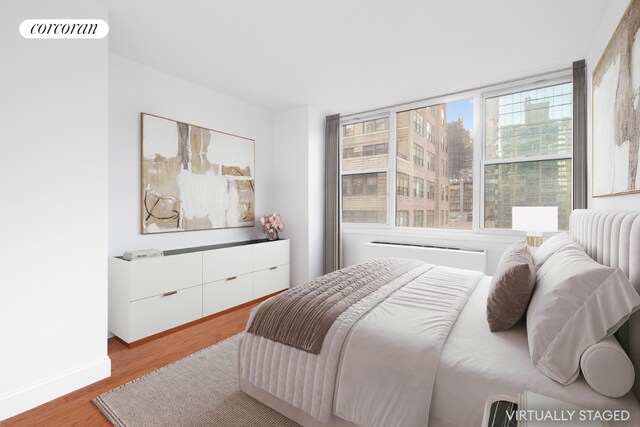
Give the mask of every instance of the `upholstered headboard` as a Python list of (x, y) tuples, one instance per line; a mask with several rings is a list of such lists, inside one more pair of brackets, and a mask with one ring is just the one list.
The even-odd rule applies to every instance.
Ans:
[[(626, 211), (574, 210), (570, 220), (570, 233), (572, 238), (579, 243), (592, 258), (604, 265), (620, 268), (628, 277), (636, 289), (640, 294), (640, 211)], [(640, 312), (636, 312), (618, 333), (618, 339), (627, 352), (635, 368), (636, 376), (633, 390), (636, 396), (640, 401)]]

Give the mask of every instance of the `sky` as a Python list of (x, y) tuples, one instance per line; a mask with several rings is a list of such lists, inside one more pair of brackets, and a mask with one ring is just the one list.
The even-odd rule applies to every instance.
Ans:
[(447, 103), (447, 122), (452, 122), (462, 118), (463, 120), (464, 127), (468, 129), (473, 129), (473, 99), (464, 99), (457, 101)]

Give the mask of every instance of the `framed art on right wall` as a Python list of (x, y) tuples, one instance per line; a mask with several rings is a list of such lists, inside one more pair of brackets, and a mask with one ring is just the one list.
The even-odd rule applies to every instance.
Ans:
[(632, 0), (602, 55), (592, 75), (592, 91), (593, 197), (601, 197), (640, 192), (640, 175), (639, 171), (640, 153), (640, 40), (638, 39), (640, 26), (640, 0)]

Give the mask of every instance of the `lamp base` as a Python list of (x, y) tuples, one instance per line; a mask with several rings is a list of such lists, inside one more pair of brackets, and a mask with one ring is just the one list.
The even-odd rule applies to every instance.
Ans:
[(539, 247), (542, 243), (544, 238), (540, 235), (527, 235), (526, 238), (527, 245), (533, 247)]

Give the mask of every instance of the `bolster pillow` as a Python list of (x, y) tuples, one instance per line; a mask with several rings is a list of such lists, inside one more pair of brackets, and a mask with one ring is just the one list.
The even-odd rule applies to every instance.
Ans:
[(580, 361), (581, 370), (588, 384), (597, 392), (605, 396), (615, 398), (621, 397), (631, 390), (634, 382), (635, 372), (633, 365), (628, 356), (622, 348), (614, 336), (610, 336), (587, 348), (582, 355)]

